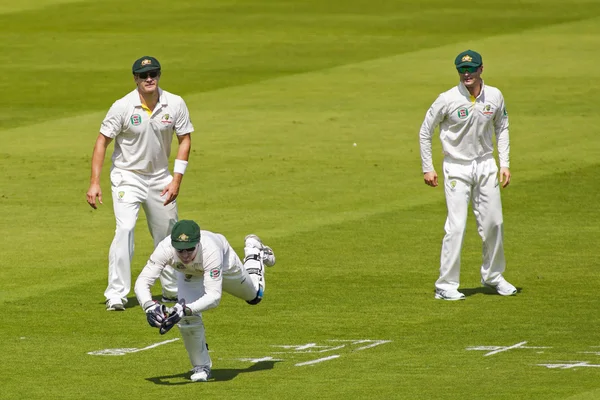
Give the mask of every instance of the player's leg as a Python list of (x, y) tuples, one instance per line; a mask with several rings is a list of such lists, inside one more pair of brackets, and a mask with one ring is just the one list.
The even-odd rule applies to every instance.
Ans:
[(244, 255), (245, 254), (243, 265), (234, 250), (229, 245), (230, 272), (223, 276), (223, 289), (224, 291), (244, 300), (249, 304), (256, 305), (262, 300), (266, 286), (265, 275), (265, 265), (267, 262), (271, 266), (275, 264), (275, 256), (271, 248), (264, 245), (260, 239), (255, 235), (248, 235), (245, 239)]
[(436, 290), (436, 298), (451, 300), (458, 300), (465, 297), (457, 291), (460, 280), (460, 268), (461, 252), (466, 226), (468, 208), (471, 191), (471, 181), (470, 166), (444, 161), (443, 165), (444, 175), (444, 187), (448, 213), (445, 225), (445, 235), (443, 239), (440, 260), (440, 275), (435, 284)]
[[(212, 362), (209, 354), (205, 336), (205, 329), (203, 323), (201, 314), (196, 314), (183, 318), (177, 325), (181, 333), (187, 353), (193, 368), (191, 378), (194, 381), (206, 381), (210, 375), (212, 366)], [(194, 302), (204, 294), (203, 276), (184, 276), (183, 274), (176, 272), (178, 279), (178, 291), (181, 297), (185, 299), (187, 303)]]
[(111, 187), (116, 225), (115, 234), (109, 250), (108, 285), (104, 293), (106, 299), (107, 311), (123, 310), (131, 287), (131, 262), (134, 251), (134, 229), (138, 217), (141, 199), (144, 195), (140, 189), (140, 182), (135, 174), (114, 168), (111, 172)]
[(481, 269), (482, 283), (497, 289), (500, 294), (509, 295), (516, 293), (516, 289), (503, 278), (506, 265), (503, 243), (503, 216), (497, 164), (492, 157), (478, 163), (476, 171), (478, 178), (473, 191), (472, 204), (477, 223), (478, 232), (482, 239), (482, 264)]
[[(159, 195), (171, 181), (173, 177), (166, 173), (159, 176), (149, 178), (148, 197), (143, 205), (147, 219), (148, 227), (153, 239), (155, 248), (165, 237), (170, 235), (173, 227), (178, 219), (178, 211), (176, 201), (164, 206), (164, 199)], [(160, 278), (162, 289), (163, 300), (177, 302), (177, 279), (176, 272), (171, 266), (167, 266), (163, 271)]]

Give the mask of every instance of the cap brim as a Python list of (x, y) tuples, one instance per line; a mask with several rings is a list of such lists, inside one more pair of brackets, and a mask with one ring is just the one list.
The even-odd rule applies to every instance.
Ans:
[(160, 67), (152, 66), (146, 66), (139, 69), (133, 71), (133, 73), (137, 74), (151, 71), (158, 70), (162, 69)]
[(171, 243), (174, 248), (178, 250), (182, 250), (191, 248), (196, 246), (199, 242), (199, 239), (198, 241), (178, 242), (176, 242), (172, 241)]
[(456, 68), (465, 67), (478, 67), (482, 65), (480, 64), (479, 64), (471, 62), (464, 62), (457, 65), (456, 64)]

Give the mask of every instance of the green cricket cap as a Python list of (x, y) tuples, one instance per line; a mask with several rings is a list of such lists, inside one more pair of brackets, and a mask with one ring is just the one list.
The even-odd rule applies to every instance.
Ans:
[(132, 71), (134, 75), (139, 73), (146, 72), (154, 70), (160, 70), (161, 68), (160, 64), (156, 58), (149, 56), (145, 56), (136, 60), (132, 67)]
[(181, 250), (191, 248), (198, 244), (200, 240), (200, 229), (199, 225), (195, 222), (190, 220), (181, 220), (176, 223), (173, 228), (171, 234), (171, 240), (172, 246), (176, 249)]
[(462, 52), (456, 57), (455, 61), (455, 65), (457, 68), (462, 67), (478, 67), (482, 65), (482, 58), (480, 54), (472, 50), (467, 50)]

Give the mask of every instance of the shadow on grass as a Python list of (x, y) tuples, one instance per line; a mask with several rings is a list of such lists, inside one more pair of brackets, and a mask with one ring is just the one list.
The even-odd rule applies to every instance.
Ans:
[[(495, 289), (487, 287), (478, 287), (474, 288), (469, 288), (459, 289), (459, 291), (463, 293), (466, 297), (469, 297), (478, 294), (491, 295), (495, 295), (500, 296), (496, 291)], [(522, 289), (518, 287), (517, 288), (517, 294), (521, 293)]]
[[(245, 369), (212, 369), (210, 379), (209, 377), (209, 382), (227, 381), (234, 379), (239, 374), (273, 369), (275, 363), (280, 361), (272, 360), (274, 361), (264, 361), (258, 362)], [(145, 379), (158, 385), (183, 385), (195, 383), (189, 380), (191, 373), (186, 371), (186, 373), (148, 378)]]

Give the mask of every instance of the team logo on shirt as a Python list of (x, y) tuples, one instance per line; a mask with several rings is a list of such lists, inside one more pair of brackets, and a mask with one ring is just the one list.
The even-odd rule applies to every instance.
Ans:
[(508, 113), (505, 107), (503, 110), (503, 114), (504, 116), (508, 116)]
[(123, 199), (125, 192), (123, 191), (119, 191), (118, 194), (118, 199), (121, 200)]
[(130, 119), (132, 125), (137, 126), (141, 124), (142, 120), (141, 116), (138, 114), (133, 114)]
[(221, 271), (219, 268), (215, 268), (211, 269), (209, 274), (212, 279), (218, 279), (220, 277)]
[(492, 109), (491, 105), (488, 104), (484, 106), (484, 109), (483, 114), (488, 115), (490, 115), (494, 113), (493, 109)]
[(178, 263), (180, 262), (176, 263), (173, 267), (178, 270), (185, 270), (186, 268), (186, 266), (182, 263)]
[(171, 124), (172, 122), (172, 121), (169, 114), (165, 114), (162, 116), (161, 123), (166, 124)]
[(458, 109), (457, 114), (459, 119), (464, 119), (468, 117), (468, 109), (463, 107), (462, 107)]

